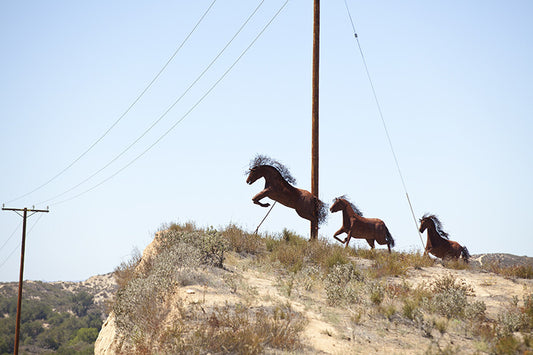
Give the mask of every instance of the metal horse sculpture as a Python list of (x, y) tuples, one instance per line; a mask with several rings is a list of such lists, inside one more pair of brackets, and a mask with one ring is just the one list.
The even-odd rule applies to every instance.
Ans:
[(284, 205), (295, 210), (299, 216), (310, 221), (317, 219), (319, 224), (325, 221), (327, 214), (327, 206), (308, 191), (294, 187), (295, 180), (291, 175), (287, 168), (280, 163), (268, 157), (259, 154), (256, 158), (251, 161), (246, 182), (251, 185), (260, 178), (265, 178), (265, 186), (263, 190), (253, 197), (253, 202), (263, 207), (267, 207), (271, 204), (259, 202), (262, 199), (267, 197)]
[(468, 263), (470, 255), (466, 247), (454, 241), (449, 240), (448, 234), (442, 230), (442, 225), (438, 218), (434, 215), (425, 214), (420, 220), (420, 228), (419, 230), (422, 234), (427, 228), (427, 241), (425, 251), (428, 252), (436, 257), (444, 259), (453, 259), (457, 260), (461, 256), (465, 262)]
[[(357, 238), (366, 239), (372, 249), (375, 247), (374, 244), (376, 242), (381, 245), (387, 244), (389, 253), (391, 252), (391, 249), (395, 244), (394, 240), (385, 224), (382, 220), (373, 218), (364, 218), (361, 211), (357, 207), (347, 200), (345, 196), (342, 196), (334, 199), (333, 204), (330, 209), (331, 212), (337, 212), (342, 210), (343, 214), (343, 226), (335, 233), (333, 237), (342, 243), (345, 243), (345, 247), (347, 247), (351, 238)], [(337, 238), (337, 235), (341, 234), (346, 232), (347, 236), (344, 240)]]

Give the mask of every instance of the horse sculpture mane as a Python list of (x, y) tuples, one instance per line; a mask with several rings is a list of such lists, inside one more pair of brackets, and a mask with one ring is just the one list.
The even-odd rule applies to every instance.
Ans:
[(253, 159), (251, 160), (247, 174), (253, 169), (260, 166), (264, 165), (268, 165), (273, 167), (280, 173), (284, 180), (291, 184), (296, 184), (296, 180), (291, 174), (287, 167), (278, 161), (264, 155), (258, 155)]
[(425, 219), (429, 219), (434, 223), (437, 233), (443, 238), (447, 240), (449, 240), (449, 236), (448, 233), (442, 230), (442, 224), (436, 215), (431, 215), (428, 213), (426, 213), (422, 218), (420, 221), (424, 220)]
[(343, 195), (334, 199), (333, 202), (334, 203), (341, 199), (345, 200), (352, 208), (355, 213), (360, 216), (363, 217), (363, 215), (362, 211), (360, 211), (358, 207), (353, 204), (350, 200), (347, 195)]

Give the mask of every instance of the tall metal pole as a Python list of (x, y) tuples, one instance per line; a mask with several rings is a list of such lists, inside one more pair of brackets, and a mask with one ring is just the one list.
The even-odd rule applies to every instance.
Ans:
[(25, 252), (26, 230), (26, 225), (27, 215), (28, 211), (36, 213), (39, 212), (50, 212), (47, 210), (40, 210), (24, 208), (23, 209), (13, 208), (8, 208), (2, 207), (2, 210), (6, 210), (18, 212), (21, 211), (23, 212), (23, 221), (22, 236), (21, 251), (20, 266), (19, 279), (18, 292), (17, 309), (16, 320), (15, 337), (14, 354), (18, 355), (19, 346), (20, 326), (21, 313), (22, 293), (23, 282), (24, 260)]
[[(313, 38), (313, 58), (312, 91), (312, 155), (311, 178), (311, 192), (317, 199), (319, 195), (319, 57), (320, 13), (320, 0), (314, 0), (314, 15)], [(311, 231), (310, 236), (311, 240), (316, 240), (318, 237), (318, 220), (316, 217), (311, 223)]]

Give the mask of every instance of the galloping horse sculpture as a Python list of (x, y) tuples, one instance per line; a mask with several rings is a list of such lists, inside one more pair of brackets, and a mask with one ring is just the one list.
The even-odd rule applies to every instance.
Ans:
[(327, 206), (308, 191), (291, 186), (296, 182), (291, 175), (287, 168), (280, 163), (268, 157), (259, 155), (251, 161), (246, 182), (251, 185), (260, 178), (265, 178), (265, 186), (263, 190), (253, 197), (253, 203), (257, 204), (263, 207), (267, 207), (271, 204), (259, 202), (262, 199), (267, 197), (284, 205), (295, 210), (299, 216), (310, 221), (317, 220), (319, 224), (325, 221), (327, 214)]
[(442, 225), (439, 219), (434, 215), (425, 214), (420, 220), (420, 233), (423, 233), (427, 228), (427, 241), (425, 251), (430, 253), (436, 257), (444, 259), (453, 259), (458, 260), (461, 256), (465, 262), (468, 263), (470, 255), (467, 248), (454, 241), (449, 240), (448, 234), (442, 230)]
[[(395, 244), (394, 240), (385, 224), (382, 220), (373, 218), (366, 218), (362, 216), (362, 212), (357, 207), (347, 200), (346, 196), (342, 196), (334, 199), (333, 204), (330, 209), (331, 212), (337, 212), (342, 210), (343, 214), (343, 226), (335, 233), (333, 237), (343, 244), (344, 242), (347, 249), (351, 237), (356, 238), (366, 239), (372, 249), (375, 247), (374, 244), (376, 242), (381, 245), (387, 244), (389, 253), (391, 252), (391, 247), (394, 247)], [(341, 234), (346, 232), (347, 236), (344, 240), (337, 238), (337, 235)]]

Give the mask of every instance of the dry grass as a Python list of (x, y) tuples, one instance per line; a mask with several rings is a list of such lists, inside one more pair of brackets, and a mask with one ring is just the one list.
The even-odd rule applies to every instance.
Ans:
[[(206, 311), (199, 307), (194, 305), (182, 310), (182, 318), (175, 320), (173, 326), (165, 330), (158, 344), (158, 352), (171, 354), (208, 353), (258, 354), (264, 353), (267, 348), (293, 351), (303, 348), (300, 338), (300, 334), (306, 323), (299, 313), (293, 311), (290, 306), (284, 305), (268, 308), (251, 309), (240, 304), (233, 306), (227, 305)], [(146, 350), (151, 349), (145, 345)]]
[(483, 269), (497, 274), (505, 277), (512, 278), (533, 279), (533, 265), (520, 265), (504, 266), (497, 262), (493, 262), (483, 266)]

